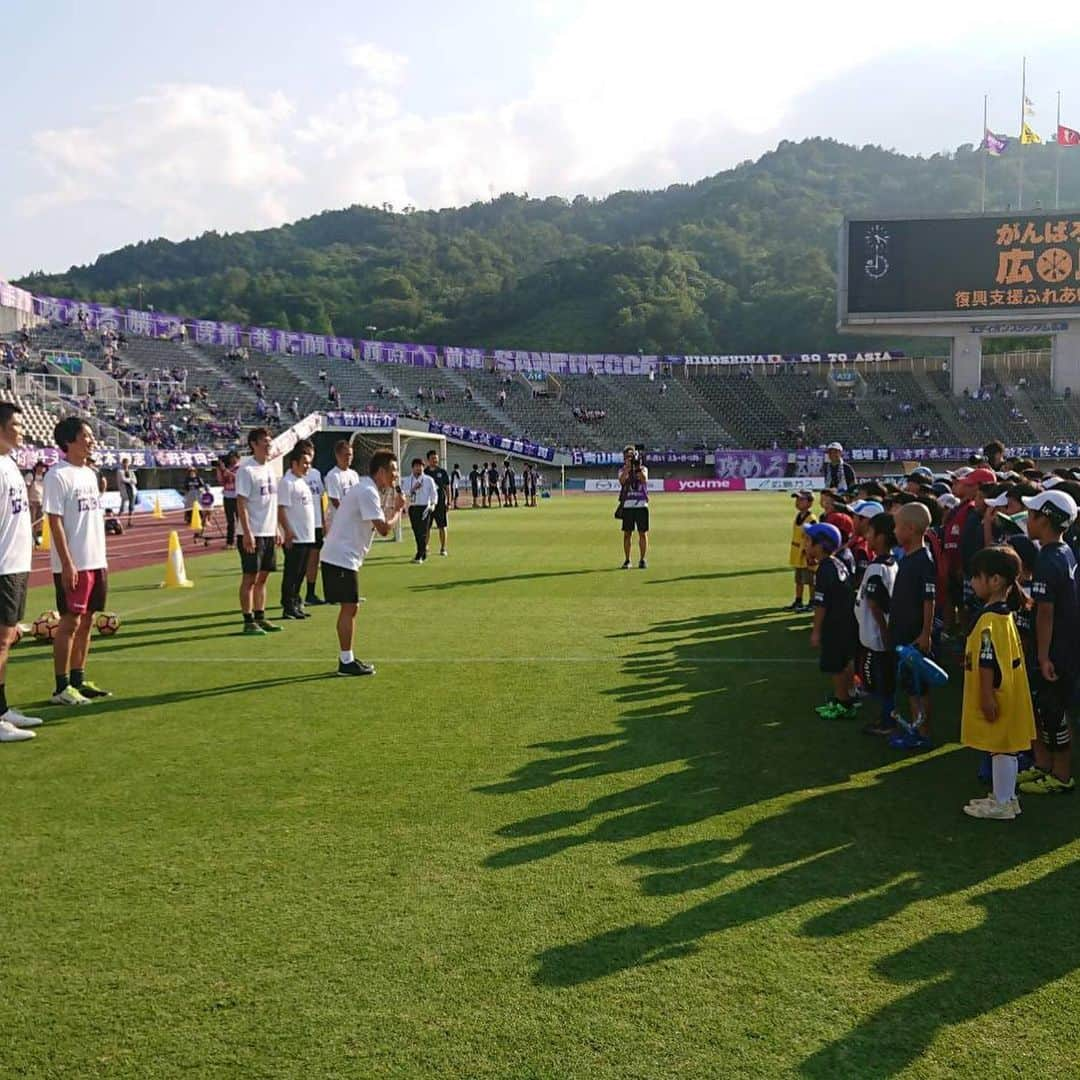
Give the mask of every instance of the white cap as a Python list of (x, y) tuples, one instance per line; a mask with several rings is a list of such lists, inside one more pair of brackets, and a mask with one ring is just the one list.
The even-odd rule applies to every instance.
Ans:
[(1065, 492), (1059, 492), (1051, 490), (1041, 492), (1034, 496), (1022, 498), (1023, 504), (1030, 510), (1045, 514), (1049, 519), (1059, 526), (1063, 526), (1071, 524), (1076, 520), (1078, 511), (1077, 505), (1073, 498)]
[(974, 470), (970, 467), (964, 466), (953, 471), (953, 480), (964, 478)]
[(949, 494), (944, 494), (938, 497), (938, 502), (941, 507), (947, 511), (952, 509), (960, 504), (960, 500), (955, 495)]
[(1008, 496), (1006, 492), (1004, 492), (994, 498), (985, 500), (985, 505), (994, 508), (1000, 508), (1006, 506), (1008, 501)]
[(1062, 478), (1056, 475), (1049, 475), (1042, 482), (1043, 489), (1051, 489), (1062, 482)]
[(843, 447), (841, 443), (836, 441), (829, 443), (826, 447), (826, 451), (834, 451), (832, 450), (843, 452)]

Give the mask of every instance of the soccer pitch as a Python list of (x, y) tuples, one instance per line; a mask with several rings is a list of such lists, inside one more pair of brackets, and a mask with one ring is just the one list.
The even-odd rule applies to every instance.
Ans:
[[(791, 598), (789, 498), (761, 494), (656, 498), (649, 570), (626, 572), (611, 498), (550, 498), (536, 509), (461, 511), (451, 516), (451, 557), (411, 566), (411, 544), (377, 544), (363, 572), (358, 656), (378, 666), (374, 679), (335, 678), (334, 608), (263, 639), (239, 637), (234, 551), (189, 562), (193, 592), (159, 592), (160, 568), (114, 575), (110, 605), (126, 620), (117, 638), (93, 642), (90, 674), (116, 696), (83, 710), (40, 709), (50, 720), (32, 743), (0, 747), (3, 798), (0, 1074), (5, 1076), (218, 1077), (918, 1077), (1080, 1074), (1074, 913), (1080, 888), (1077, 800), (1027, 801), (1015, 823), (966, 819), (960, 807), (977, 793), (975, 753), (958, 748), (957, 686), (939, 697), (934, 751), (913, 757), (812, 712), (827, 690), (808, 644), (808, 618), (779, 611)], [(7, 686), (13, 704), (36, 708), (52, 689), (49, 649), (25, 642), (14, 650)], [(27, 616), (54, 604), (35, 589)]]

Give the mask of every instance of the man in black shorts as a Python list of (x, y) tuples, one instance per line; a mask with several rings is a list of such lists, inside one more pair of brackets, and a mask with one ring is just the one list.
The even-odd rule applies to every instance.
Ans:
[(438, 450), (430, 450), (427, 455), (427, 467), (423, 471), (434, 480), (437, 491), (437, 500), (435, 508), (429, 518), (428, 527), (429, 535), (432, 524), (438, 527), (440, 542), (440, 556), (448, 556), (447, 545), (448, 511), (450, 500), (450, 477), (446, 470), (440, 466)]
[(487, 470), (488, 482), (488, 503), (489, 507), (493, 496), (497, 503), (501, 508), (502, 502), (500, 492), (500, 476), (499, 471), (495, 462), (491, 462)]
[(276, 490), (277, 482), (269, 464), (271, 437), (268, 428), (258, 427), (249, 432), (248, 440), (251, 456), (241, 460), (236, 473), (237, 514), (240, 530), (237, 542), (242, 571), (239, 599), (244, 622), (243, 633), (250, 636), (261, 636), (267, 633), (279, 631), (283, 628), (268, 621), (265, 612), (267, 580), (269, 573), (276, 570), (276, 541), (278, 520)]
[(469, 474), (472, 497), (472, 507), (476, 508), (478, 500), (480, 496), (480, 472), (476, 464), (474, 464)]
[(14, 742), (31, 740), (35, 734), (27, 728), (40, 726), (41, 718), (26, 716), (8, 706), (6, 695), (6, 668), (9, 649), (16, 639), (16, 628), (24, 616), (33, 544), (27, 489), (22, 475), (11, 453), (22, 444), (21, 408), (11, 402), (0, 402), (0, 742)]
[[(333, 523), (320, 554), (325, 602), (339, 605), (337, 632), (340, 653), (337, 674), (341, 676), (373, 675), (376, 668), (357, 659), (352, 651), (359, 600), (358, 572), (371, 545), (375, 531), (384, 537), (392, 533), (407, 503), (398, 486), (398, 464), (396, 456), (388, 450), (378, 450), (371, 457), (368, 475), (344, 492), (335, 513)], [(393, 511), (387, 518), (382, 505), (382, 495), (397, 490)]]
[(642, 462), (641, 455), (635, 446), (624, 447), (624, 463), (618, 477), (621, 488), (620, 498), (624, 556), (623, 569), (629, 569), (631, 565), (630, 555), (633, 531), (637, 530), (639, 538), (639, 569), (647, 569), (649, 521), (648, 470)]

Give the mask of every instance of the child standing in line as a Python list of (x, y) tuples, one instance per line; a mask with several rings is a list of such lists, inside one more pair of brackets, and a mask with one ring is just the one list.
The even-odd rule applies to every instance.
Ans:
[[(891, 600), (890, 623), (890, 638), (892, 646), (913, 645), (926, 656), (932, 655), (932, 641), (936, 599), (937, 572), (930, 549), (925, 542), (925, 535), (931, 524), (931, 514), (923, 504), (913, 502), (901, 506), (895, 516), (895, 532), (904, 554), (897, 571)], [(889, 740), (894, 749), (921, 750), (929, 748), (929, 696), (926, 688), (914, 686), (910, 672), (905, 672), (904, 685), (913, 713), (911, 730), (898, 733)]]
[(820, 650), (819, 669), (832, 678), (833, 697), (815, 711), (825, 719), (850, 719), (855, 717), (856, 703), (851, 695), (854, 656), (858, 640), (858, 630), (854, 614), (854, 597), (851, 571), (837, 555), (842, 543), (841, 533), (834, 525), (820, 523), (803, 527), (810, 545), (810, 556), (817, 564), (813, 602), (814, 613), (811, 646)]
[(965, 649), (961, 741), (965, 745), (992, 754), (992, 790), (986, 798), (972, 799), (963, 809), (971, 817), (995, 820), (1014, 820), (1020, 812), (1016, 791), (1018, 769), (1017, 754), (1027, 749), (1035, 735), (1034, 713), (1019, 633), (1010, 608), (1020, 603), (1018, 580), (1021, 573), (1021, 560), (1010, 547), (987, 547), (974, 554), (970, 563), (972, 588), (983, 606), (968, 637)]
[(893, 714), (895, 701), (896, 653), (890, 648), (888, 623), (893, 587), (898, 569), (891, 553), (897, 542), (892, 516), (883, 510), (865, 523), (866, 538), (874, 557), (867, 568), (857, 594), (856, 609), (862, 655), (861, 672), (864, 689), (880, 703), (880, 716), (877, 722), (869, 724), (862, 730), (868, 734), (887, 736), (895, 732), (896, 724)]
[(809, 607), (804, 601), (804, 590), (808, 587), (812, 592), (814, 585), (814, 571), (809, 562), (806, 536), (803, 526), (815, 524), (816, 519), (812, 512), (814, 498), (812, 490), (806, 489), (793, 493), (796, 509), (792, 532), (789, 559), (789, 565), (794, 568), (795, 590), (795, 598), (787, 609), (796, 612), (805, 612)]

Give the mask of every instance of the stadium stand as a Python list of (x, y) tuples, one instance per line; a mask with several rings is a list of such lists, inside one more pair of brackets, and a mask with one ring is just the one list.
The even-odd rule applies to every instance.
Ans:
[[(93, 417), (121, 445), (172, 447), (196, 444), (221, 448), (233, 444), (244, 427), (262, 418), (276, 427), (315, 410), (390, 412), (422, 422), (432, 418), (568, 449), (609, 450), (630, 442), (671, 450), (818, 446), (835, 438), (850, 446), (976, 445), (992, 430), (1011, 444), (1067, 442), (1080, 428), (1080, 401), (1052, 392), (1047, 352), (987, 358), (980, 392), (955, 398), (950, 392), (948, 371), (942, 360), (908, 360), (831, 370), (827, 365), (696, 368), (655, 378), (599, 375), (555, 375), (352, 362), (311, 356), (273, 355), (136, 336), (104, 336), (59, 324), (0, 338), (0, 375), (6, 373), (6, 390), (24, 403), (32, 439), (48, 442), (55, 416), (73, 409)], [(55, 356), (81, 358), (97, 393), (85, 393), (86, 379), (72, 381)]]

